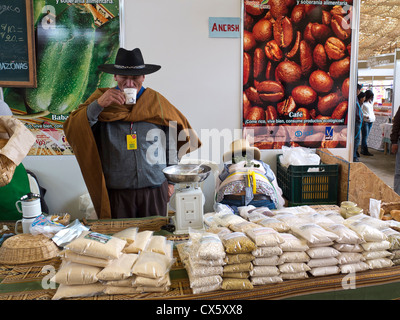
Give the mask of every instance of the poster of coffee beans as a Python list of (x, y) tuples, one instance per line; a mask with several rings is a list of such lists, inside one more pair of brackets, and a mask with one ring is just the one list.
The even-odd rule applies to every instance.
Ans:
[(347, 137), (347, 120), (349, 103), (351, 40), (352, 31), (351, 26), (352, 0), (342, 1), (269, 0), (243, 0), (243, 92), (242, 123), (244, 136), (251, 137), (255, 146), (261, 149), (280, 149), (284, 146), (291, 147), (301, 146), (311, 148), (345, 148)]

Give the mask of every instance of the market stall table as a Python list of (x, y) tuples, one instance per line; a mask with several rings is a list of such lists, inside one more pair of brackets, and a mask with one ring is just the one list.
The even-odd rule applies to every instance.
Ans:
[[(176, 249), (174, 249), (175, 262), (170, 271), (171, 282), (170, 291), (163, 293), (143, 293), (119, 295), (102, 295), (90, 297), (67, 299), (68, 300), (212, 300), (252, 300), (275, 299), (393, 299), (400, 298), (400, 266), (358, 272), (353, 278), (346, 274), (340, 274), (328, 276), (311, 277), (299, 280), (288, 280), (275, 284), (255, 286), (253, 290), (221, 290), (199, 294), (192, 294), (188, 277)], [(60, 258), (54, 258), (50, 260), (35, 263), (16, 265), (0, 265), (0, 300), (51, 300), (56, 291), (55, 284), (48, 281), (59, 267), (61, 262)], [(175, 235), (159, 229), (168, 222), (166, 218), (158, 217), (157, 218), (110, 220), (100, 220), (88, 222), (93, 231), (111, 234), (129, 227), (137, 226), (141, 229), (152, 229), (172, 240), (177, 244), (188, 239), (185, 235)]]

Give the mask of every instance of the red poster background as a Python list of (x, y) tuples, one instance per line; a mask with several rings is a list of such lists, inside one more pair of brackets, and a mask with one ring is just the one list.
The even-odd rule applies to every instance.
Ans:
[(284, 146), (301, 146), (313, 148), (345, 148), (347, 137), (347, 119), (350, 71), (352, 0), (342, 1), (248, 0), (244, 0), (243, 24), (243, 106), (242, 110), (243, 134), (260, 149), (280, 149)]

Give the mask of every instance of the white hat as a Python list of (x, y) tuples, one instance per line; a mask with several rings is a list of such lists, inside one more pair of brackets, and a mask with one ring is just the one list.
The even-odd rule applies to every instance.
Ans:
[(226, 162), (233, 159), (231, 158), (234, 156), (238, 156), (238, 155), (242, 156), (243, 151), (245, 151), (247, 155), (253, 155), (253, 158), (257, 160), (261, 160), (260, 159), (261, 154), (259, 149), (255, 147), (251, 147), (249, 143), (246, 139), (239, 139), (234, 141), (231, 144), (231, 151), (224, 153), (223, 157), (223, 161)]

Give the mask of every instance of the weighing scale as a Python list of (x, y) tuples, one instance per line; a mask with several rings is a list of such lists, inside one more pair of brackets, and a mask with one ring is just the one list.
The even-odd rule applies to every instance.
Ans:
[(173, 218), (175, 226), (175, 233), (177, 234), (188, 233), (189, 228), (198, 229), (204, 229), (203, 213), (203, 209), (205, 197), (200, 187), (200, 183), (204, 181), (211, 173), (211, 168), (205, 165), (189, 164), (180, 164), (178, 165), (170, 166), (164, 169), (163, 172), (168, 181), (175, 183), (175, 215)]

